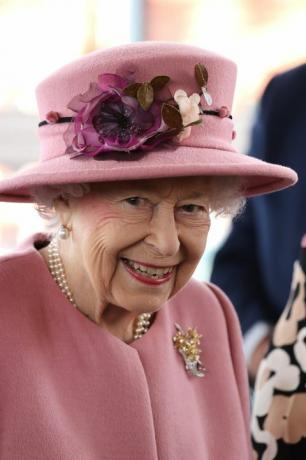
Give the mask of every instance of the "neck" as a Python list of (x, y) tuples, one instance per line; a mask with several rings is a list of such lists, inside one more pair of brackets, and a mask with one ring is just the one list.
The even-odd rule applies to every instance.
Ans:
[(122, 308), (109, 304), (104, 308), (100, 324), (102, 325), (110, 332), (115, 336), (127, 343), (134, 341), (135, 325), (137, 322), (138, 315), (136, 315), (127, 311)]

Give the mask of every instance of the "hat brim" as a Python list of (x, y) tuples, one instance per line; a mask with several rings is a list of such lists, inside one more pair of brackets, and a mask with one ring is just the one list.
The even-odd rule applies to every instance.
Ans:
[(248, 155), (218, 149), (183, 146), (179, 146), (176, 150), (163, 149), (142, 153), (109, 153), (102, 155), (97, 159), (82, 157), (72, 159), (67, 155), (59, 156), (23, 169), (0, 182), (0, 201), (33, 202), (31, 190), (34, 186), (78, 183), (103, 182), (191, 176), (240, 176), (243, 180), (244, 186), (242, 192), (243, 196), (249, 197), (281, 190), (293, 185), (297, 180), (297, 175), (291, 168), (264, 162)]

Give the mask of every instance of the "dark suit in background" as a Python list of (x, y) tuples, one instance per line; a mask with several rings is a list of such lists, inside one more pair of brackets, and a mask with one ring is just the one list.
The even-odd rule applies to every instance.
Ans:
[(274, 325), (283, 309), (289, 293), (293, 262), (298, 256), (301, 237), (306, 231), (306, 64), (274, 77), (267, 86), (259, 105), (257, 116), (252, 135), (250, 154), (261, 159), (291, 167), (299, 173), (299, 181), (296, 186), (287, 190), (261, 197), (250, 199), (243, 215), (234, 222), (233, 229), (225, 243), (216, 256), (211, 279), (226, 292), (236, 307), (244, 334), (259, 324)]

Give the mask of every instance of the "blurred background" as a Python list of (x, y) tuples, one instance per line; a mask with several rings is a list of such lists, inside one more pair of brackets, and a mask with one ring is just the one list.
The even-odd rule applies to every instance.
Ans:
[[(112, 0), (108, 2), (101, 0), (0, 0), (0, 50), (1, 62), (0, 85), (0, 178), (5, 177), (26, 164), (36, 160), (38, 151), (35, 88), (38, 82), (60, 66), (92, 50), (140, 40), (168, 40), (194, 44), (224, 54), (238, 63), (237, 91), (233, 113), (238, 134), (235, 141), (238, 149), (243, 152), (247, 150), (251, 125), (257, 101), (265, 84), (276, 73), (306, 61), (306, 0)], [(32, 205), (0, 203), (0, 254), (10, 250), (21, 240), (33, 232), (43, 230), (44, 224), (37, 215)], [(198, 279), (208, 279), (213, 255), (225, 236), (230, 226), (229, 220), (220, 218), (213, 221), (213, 229), (204, 258), (195, 274)]]

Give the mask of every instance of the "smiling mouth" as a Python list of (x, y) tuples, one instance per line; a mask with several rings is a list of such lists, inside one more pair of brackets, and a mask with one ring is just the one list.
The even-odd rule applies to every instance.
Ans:
[(149, 279), (156, 280), (165, 280), (170, 278), (173, 271), (175, 267), (174, 266), (164, 267), (159, 267), (144, 265), (129, 259), (125, 258), (120, 258), (126, 266), (134, 272), (145, 277)]

